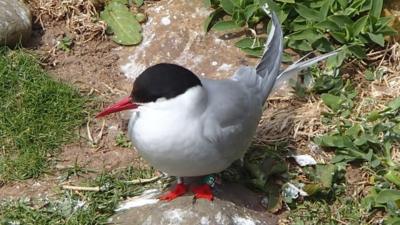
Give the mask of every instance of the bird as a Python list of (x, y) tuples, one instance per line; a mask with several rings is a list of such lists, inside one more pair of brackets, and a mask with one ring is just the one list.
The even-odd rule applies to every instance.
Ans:
[(171, 176), (177, 176), (177, 184), (169, 191), (158, 198), (169, 201), (185, 194), (190, 188), (183, 180), (187, 177), (204, 177), (202, 184), (191, 188), (195, 199), (213, 200), (213, 188), (216, 180), (214, 175), (229, 167), (233, 162), (242, 158), (250, 145), (262, 115), (268, 97), (276, 85), (299, 71), (336, 54), (336, 51), (318, 56), (308, 60), (300, 60), (281, 71), (281, 64), (283, 49), (283, 32), (279, 21), (275, 13), (271, 12), (272, 25), (266, 43), (265, 51), (257, 67), (243, 66), (239, 67), (233, 75), (225, 79), (216, 80), (198, 76), (191, 71), (179, 65), (168, 63), (162, 63), (153, 65), (144, 70), (134, 81), (131, 94), (105, 109), (95, 117), (99, 118), (123, 110), (133, 110), (128, 127), (128, 135), (142, 158), (155, 168)]

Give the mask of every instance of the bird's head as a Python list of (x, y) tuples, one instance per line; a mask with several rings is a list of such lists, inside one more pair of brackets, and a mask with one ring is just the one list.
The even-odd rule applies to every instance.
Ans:
[(198, 86), (203, 86), (200, 80), (196, 75), (186, 68), (173, 64), (161, 63), (148, 68), (138, 76), (133, 85), (133, 88), (131, 94), (105, 109), (95, 117), (98, 118), (120, 111), (137, 108), (139, 105), (159, 101), (157, 100), (163, 99), (167, 100), (172, 99), (185, 93), (189, 89)]

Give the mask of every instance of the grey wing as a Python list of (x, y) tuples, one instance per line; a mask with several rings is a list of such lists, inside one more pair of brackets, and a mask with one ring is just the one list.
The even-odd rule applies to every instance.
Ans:
[[(205, 117), (203, 130), (203, 134), (206, 139), (212, 143), (226, 160), (234, 160), (240, 158), (248, 146), (256, 128), (261, 115), (262, 105), (262, 101), (255, 95), (257, 84), (253, 78), (252, 74), (246, 74), (239, 75), (236, 73), (231, 79), (223, 80), (202, 80), (203, 85), (207, 90), (209, 95), (211, 95), (206, 112), (204, 113)], [(247, 81), (245, 77), (249, 78)]]

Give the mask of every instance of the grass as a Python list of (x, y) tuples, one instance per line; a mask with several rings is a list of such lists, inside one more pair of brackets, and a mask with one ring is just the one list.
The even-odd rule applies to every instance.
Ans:
[(120, 202), (128, 196), (140, 195), (143, 191), (157, 184), (139, 185), (130, 184), (127, 181), (140, 178), (149, 178), (154, 176), (154, 170), (129, 167), (126, 169), (112, 173), (104, 173), (93, 179), (81, 184), (84, 186), (93, 186), (100, 187), (101, 191), (97, 192), (86, 192), (64, 191), (60, 193), (56, 200), (51, 200), (43, 199), (39, 201), (32, 201), (29, 199), (22, 199), (18, 201), (13, 201), (0, 203), (0, 224), (4, 225), (13, 224), (36, 225), (58, 224), (75, 225), (84, 225), (106, 224), (109, 217), (114, 214), (114, 210)]
[(82, 124), (85, 116), (84, 111), (85, 100), (74, 87), (52, 80), (42, 68), (34, 56), (22, 50), (11, 50), (1, 47), (0, 52), (0, 164), (0, 182), (37, 177), (46, 170), (49, 164), (49, 159), (56, 154), (60, 146), (73, 138), (75, 128)]

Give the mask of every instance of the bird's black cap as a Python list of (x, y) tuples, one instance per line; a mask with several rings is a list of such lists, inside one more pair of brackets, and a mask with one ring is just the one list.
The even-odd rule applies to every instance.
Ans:
[(173, 98), (177, 96), (186, 92), (189, 88), (197, 86), (202, 86), (200, 79), (191, 71), (183, 67), (178, 65), (165, 63), (160, 63), (162, 64), (157, 64), (148, 68), (142, 73), (138, 77), (135, 81), (133, 85), (133, 89), (131, 95), (133, 101), (139, 103), (144, 103), (156, 101), (158, 99), (163, 97), (167, 99)]

